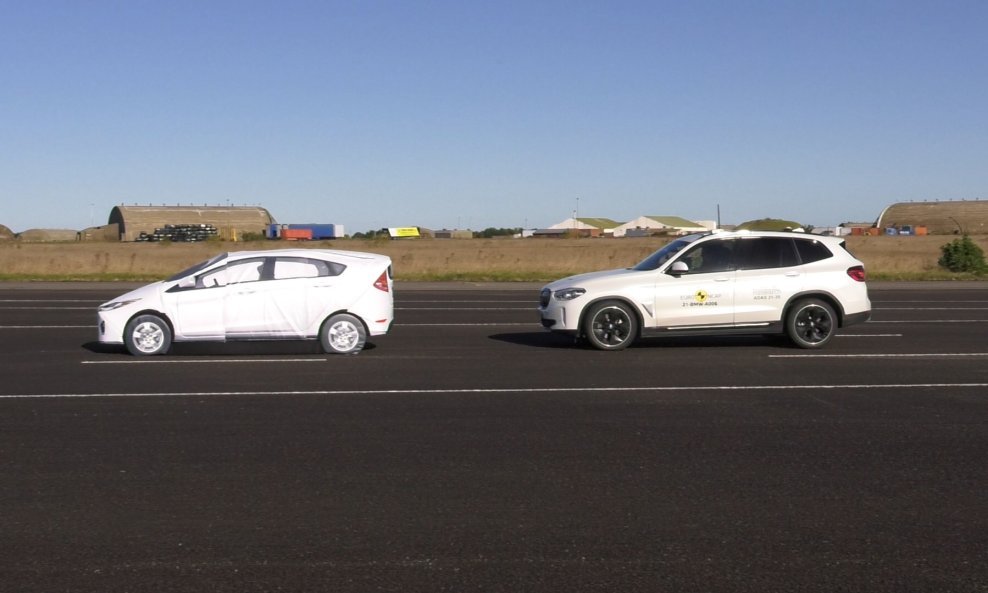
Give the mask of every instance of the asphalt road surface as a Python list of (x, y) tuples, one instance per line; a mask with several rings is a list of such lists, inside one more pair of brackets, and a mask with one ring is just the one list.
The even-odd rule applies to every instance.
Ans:
[(395, 327), (357, 356), (325, 356), (315, 343), (178, 344), (168, 356), (143, 359), (96, 344), (95, 306), (126, 290), (122, 285), (0, 285), (0, 592), (502, 591), (750, 591), (987, 592), (988, 573), (988, 285), (872, 286), (873, 322), (848, 328), (820, 353), (793, 349), (783, 339), (751, 338), (653, 340), (621, 352), (596, 352), (540, 330), (535, 309), (538, 287), (431, 285), (397, 287)]

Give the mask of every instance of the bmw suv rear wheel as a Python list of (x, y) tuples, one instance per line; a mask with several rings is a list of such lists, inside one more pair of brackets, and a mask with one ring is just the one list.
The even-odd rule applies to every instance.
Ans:
[(785, 327), (788, 336), (797, 347), (809, 349), (821, 348), (830, 341), (837, 329), (837, 317), (832, 307), (824, 301), (817, 299), (804, 299), (795, 303), (787, 315)]

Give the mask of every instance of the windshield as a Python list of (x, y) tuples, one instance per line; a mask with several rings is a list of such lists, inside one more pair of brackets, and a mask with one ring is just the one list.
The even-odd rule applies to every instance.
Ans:
[(644, 271), (655, 270), (670, 259), (677, 253), (706, 234), (698, 233), (680, 238), (666, 245), (640, 262), (631, 269), (638, 271)]
[(224, 252), (202, 262), (196, 264), (168, 278), (166, 282), (175, 281), (189, 275), (194, 274), (203, 269), (227, 257), (229, 254)]

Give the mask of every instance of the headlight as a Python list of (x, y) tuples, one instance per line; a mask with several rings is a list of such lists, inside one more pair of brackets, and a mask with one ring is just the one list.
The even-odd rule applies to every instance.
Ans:
[(126, 301), (116, 301), (103, 304), (99, 306), (98, 310), (101, 312), (105, 312), (110, 311), (126, 306), (138, 301), (136, 300), (128, 300)]
[(555, 292), (554, 295), (557, 300), (564, 300), (562, 301), (571, 300), (577, 298), (585, 294), (586, 290), (582, 288), (566, 288)]

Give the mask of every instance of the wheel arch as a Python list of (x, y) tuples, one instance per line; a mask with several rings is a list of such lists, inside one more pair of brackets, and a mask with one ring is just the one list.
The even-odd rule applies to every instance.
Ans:
[(597, 304), (603, 302), (619, 302), (628, 306), (634, 313), (638, 327), (640, 332), (644, 325), (644, 319), (638, 305), (626, 297), (618, 295), (612, 295), (595, 298), (584, 305), (580, 312), (577, 329), (577, 337), (585, 337), (584, 327), (588, 312)]
[(167, 324), (173, 340), (175, 339), (175, 330), (173, 322), (168, 315), (160, 311), (153, 309), (145, 309), (134, 313), (129, 317), (124, 325), (128, 324), (136, 318), (143, 315), (153, 315), (163, 320)]
[(353, 311), (346, 309), (338, 309), (327, 314), (320, 323), (318, 330), (320, 332), (327, 322), (335, 316), (340, 314), (344, 314), (352, 316), (360, 322), (364, 329), (369, 334), (369, 327), (365, 319), (359, 314)]
[(795, 304), (806, 299), (818, 299), (827, 303), (833, 309), (837, 316), (838, 328), (843, 327), (845, 314), (844, 309), (839, 299), (829, 292), (823, 291), (805, 291), (791, 296), (785, 305), (782, 310), (781, 320), (784, 322), (787, 318)]

